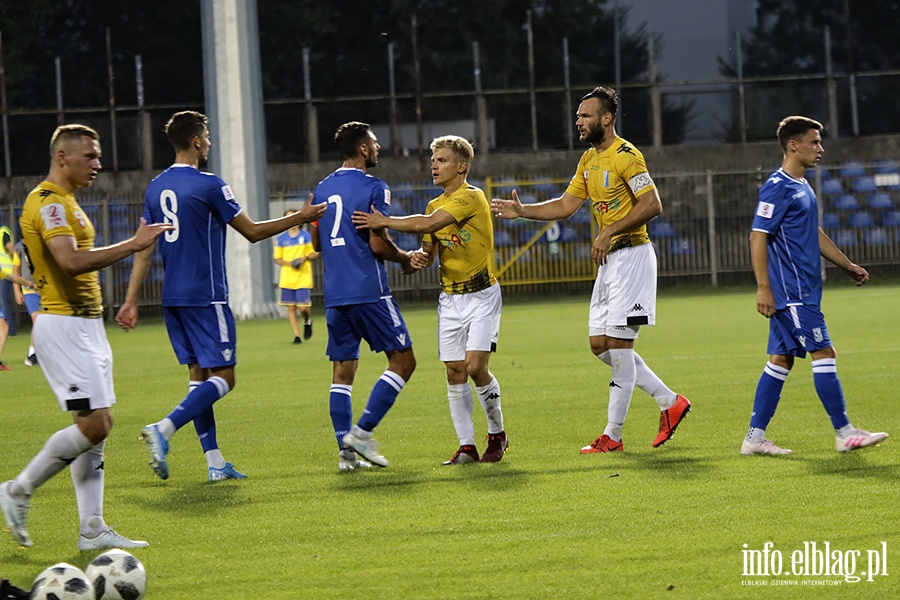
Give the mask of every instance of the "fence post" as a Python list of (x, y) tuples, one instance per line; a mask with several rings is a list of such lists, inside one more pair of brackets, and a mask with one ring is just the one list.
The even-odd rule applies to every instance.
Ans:
[(527, 34), (527, 54), (529, 77), (529, 96), (531, 125), (532, 149), (535, 153), (538, 151), (537, 111), (536, 104), (535, 79), (534, 50), (532, 20), (532, 10), (526, 11), (526, 22), (525, 26)]
[(62, 79), (61, 68), (61, 59), (58, 55), (54, 60), (55, 84), (57, 107), (57, 125), (63, 125), (65, 121), (63, 110), (64, 110)]
[(11, 176), (11, 163), (9, 139), (8, 118), (8, 112), (6, 96), (5, 73), (2, 46), (2, 31), (0, 31), (0, 113), (2, 113), (2, 126), (3, 144), (5, 168), (5, 175), (9, 183)]
[(304, 84), (305, 115), (307, 139), (307, 150), (310, 162), (314, 164), (319, 162), (318, 130), (317, 125), (317, 109), (312, 101), (311, 82), (310, 51), (308, 47), (303, 47), (302, 52), (303, 78)]
[(659, 150), (662, 146), (662, 122), (661, 93), (655, 55), (653, 34), (648, 35), (648, 61), (650, 86), (652, 125), (652, 131), (653, 147)]
[(837, 95), (837, 84), (834, 76), (833, 67), (831, 45), (831, 28), (826, 26), (824, 38), (825, 50), (826, 78), (826, 90), (828, 103), (829, 125), (829, 137), (836, 139), (840, 138), (839, 129), (838, 104)]
[(572, 97), (570, 77), (570, 62), (568, 38), (564, 36), (563, 41), (563, 49), (565, 101), (564, 103), (565, 109), (565, 119), (567, 135), (567, 146), (570, 151), (574, 149), (574, 141), (573, 122), (574, 120), (572, 106)]
[(489, 152), (489, 137), (486, 100), (483, 93), (481, 78), (480, 55), (479, 43), (476, 41), (472, 41), (474, 75), (476, 98), (475, 97), (477, 119), (476, 126), (477, 146), (482, 160), (488, 156)]
[(742, 36), (740, 31), (736, 31), (736, 57), (738, 84), (738, 106), (739, 130), (740, 139), (741, 143), (746, 143), (747, 139), (746, 104), (745, 86), (744, 82), (743, 69)]
[(108, 83), (109, 103), (110, 133), (112, 156), (112, 167), (114, 175), (118, 173), (118, 159), (116, 109), (114, 82), (114, 71), (112, 62), (111, 41), (111, 29), (107, 26), (106, 33), (107, 67)]
[(394, 54), (395, 42), (391, 41), (387, 46), (388, 71), (389, 75), (390, 113), (390, 138), (391, 152), (394, 157), (400, 157), (402, 149), (402, 141), (399, 124), (396, 92), (395, 73)]
[(153, 167), (153, 145), (150, 115), (145, 106), (144, 87), (142, 63), (142, 57), (140, 53), (135, 56), (135, 68), (137, 92), (137, 103), (139, 111), (139, 136), (141, 167), (144, 171), (151, 171)]
[(707, 209), (708, 229), (707, 234), (709, 238), (709, 252), (711, 283), (712, 287), (718, 287), (718, 281), (719, 257), (716, 222), (715, 199), (713, 189), (713, 177), (712, 170), (708, 169), (706, 173), (707, 201)]

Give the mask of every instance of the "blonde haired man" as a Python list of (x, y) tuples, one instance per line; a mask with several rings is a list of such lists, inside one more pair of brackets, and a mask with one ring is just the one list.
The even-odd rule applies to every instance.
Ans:
[[(501, 461), (508, 447), (500, 399), (500, 386), (488, 366), (491, 354), (496, 351), (502, 306), (500, 287), (493, 272), (494, 236), (489, 204), (482, 190), (468, 183), (467, 178), (474, 156), (472, 145), (462, 137), (449, 135), (437, 138), (431, 143), (432, 155), (431, 166), (433, 182), (445, 191), (427, 205), (426, 214), (401, 217), (390, 217), (377, 213), (356, 212), (352, 218), (357, 227), (391, 229), (424, 235), (421, 248), (415, 251), (411, 260), (414, 267), (423, 268), (432, 264), (437, 255), (440, 263), (441, 285), (438, 313), (439, 357), (445, 364), (448, 386), (448, 398), (451, 416), (459, 442), (459, 449), (444, 465)], [(472, 412), (474, 404), (469, 378), (473, 381), (477, 395), (487, 419), (487, 447), (480, 458), (476, 447)]]

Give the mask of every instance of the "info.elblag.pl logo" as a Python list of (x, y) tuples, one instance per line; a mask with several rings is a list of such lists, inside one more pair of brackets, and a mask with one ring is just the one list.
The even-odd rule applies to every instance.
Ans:
[(803, 541), (801, 547), (783, 552), (772, 542), (765, 542), (761, 549), (750, 548), (748, 544), (743, 544), (742, 556), (743, 562), (742, 585), (766, 586), (771, 585), (840, 585), (844, 583), (873, 582), (888, 575), (887, 541), (883, 541), (875, 549), (842, 549), (835, 547), (829, 542)]

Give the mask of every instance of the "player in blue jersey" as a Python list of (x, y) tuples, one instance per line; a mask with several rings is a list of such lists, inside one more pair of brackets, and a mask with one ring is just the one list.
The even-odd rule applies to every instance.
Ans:
[[(351, 219), (354, 211), (369, 211), (373, 208), (386, 214), (390, 200), (390, 192), (385, 182), (366, 173), (367, 169), (377, 165), (379, 144), (369, 125), (358, 121), (340, 125), (334, 138), (343, 159), (343, 165), (317, 185), (312, 203), (329, 208), (312, 229), (313, 245), (321, 253), (324, 269), (324, 301), (329, 338), (326, 351), (333, 364), (333, 377), (330, 393), (330, 412), (339, 448), (339, 470), (350, 470), (371, 465), (359, 459), (357, 453), (378, 466), (387, 467), (388, 461), (379, 452), (371, 432), (388, 411), (412, 374), (416, 365), (409, 333), (389, 287), (384, 261), (399, 262), (406, 273), (415, 270), (410, 261), (412, 253), (400, 250), (384, 229), (357, 230)], [(352, 425), (352, 388), (358, 364), (361, 339), (366, 339), (373, 351), (386, 353), (389, 364), (371, 391), (366, 408), (356, 425)]]
[[(200, 172), (199, 165), (207, 161), (211, 143), (206, 116), (193, 110), (174, 114), (164, 129), (176, 152), (175, 163), (152, 181), (146, 190), (144, 216), (148, 223), (170, 223), (174, 228), (159, 240), (164, 269), (162, 296), (163, 313), (172, 346), (180, 363), (188, 365), (190, 381), (188, 394), (165, 419), (143, 427), (142, 438), (149, 446), (153, 471), (162, 479), (168, 479), (169, 471), (166, 458), (170, 439), (178, 429), (193, 421), (208, 463), (208, 480), (214, 481), (245, 478), (222, 455), (217, 442), (213, 404), (235, 387), (236, 346), (234, 318), (229, 307), (225, 259), (226, 226), (230, 225), (252, 243), (268, 238), (292, 227), (316, 220), (324, 211), (324, 207), (314, 207), (308, 202), (299, 212), (277, 219), (255, 223), (238, 205), (229, 186), (215, 174)], [(127, 331), (137, 324), (141, 281), (149, 268), (153, 246), (136, 256), (125, 301), (117, 315), (117, 322)]]
[(751, 259), (757, 284), (757, 312), (770, 319), (768, 348), (769, 358), (758, 384), (748, 433), (741, 446), (741, 454), (787, 455), (791, 450), (778, 447), (765, 437), (765, 431), (777, 407), (783, 386), (796, 357), (803, 358), (810, 353), (815, 388), (836, 432), (836, 449), (840, 452), (873, 445), (887, 438), (886, 432), (874, 433), (855, 428), (847, 417), (845, 400), (836, 369), (836, 355), (820, 307), (822, 293), (821, 256), (844, 270), (860, 287), (869, 280), (868, 272), (848, 259), (818, 225), (817, 201), (813, 190), (804, 177), (806, 170), (817, 166), (824, 151), (821, 141), (822, 123), (802, 116), (790, 116), (781, 121), (776, 134), (784, 152), (783, 166), (770, 176), (760, 190), (750, 238)]

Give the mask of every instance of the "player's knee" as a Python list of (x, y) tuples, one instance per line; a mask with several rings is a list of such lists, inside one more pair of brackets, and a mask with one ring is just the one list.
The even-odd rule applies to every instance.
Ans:
[(590, 339), (590, 345), (591, 351), (596, 357), (608, 350), (608, 346), (605, 339), (597, 336), (592, 336)]

